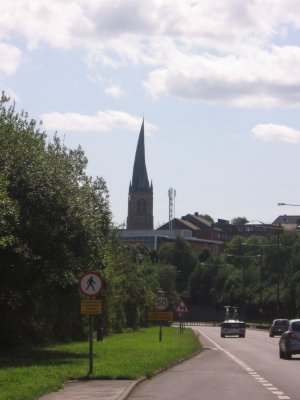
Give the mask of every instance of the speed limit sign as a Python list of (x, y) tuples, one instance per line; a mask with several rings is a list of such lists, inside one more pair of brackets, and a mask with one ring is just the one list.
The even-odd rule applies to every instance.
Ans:
[(166, 310), (168, 308), (169, 302), (167, 298), (167, 297), (160, 295), (161, 296), (157, 296), (155, 300), (155, 309), (161, 311)]

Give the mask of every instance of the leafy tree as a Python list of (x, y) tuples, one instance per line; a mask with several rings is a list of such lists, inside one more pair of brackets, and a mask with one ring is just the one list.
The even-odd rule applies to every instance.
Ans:
[(209, 215), (207, 214), (203, 214), (199, 216), (209, 222), (214, 223), (214, 219)]
[(236, 217), (231, 220), (231, 224), (236, 225), (244, 225), (249, 222), (246, 217)]
[(158, 257), (161, 264), (169, 265), (173, 265), (176, 269), (177, 275), (177, 283), (176, 287), (178, 293), (182, 293), (187, 290), (188, 284), (188, 280), (190, 275), (196, 266), (198, 262), (198, 257), (197, 253), (193, 247), (183, 238), (178, 236), (175, 241), (171, 243), (167, 243), (161, 246), (158, 251)]
[(176, 283), (178, 275), (179, 272), (177, 270), (175, 266), (171, 265), (158, 264), (158, 278), (160, 286), (160, 290), (164, 291), (166, 294), (169, 300), (170, 307), (174, 306), (178, 303), (179, 297), (177, 292)]
[(0, 254), (1, 256), (0, 309), (2, 320), (0, 331), (1, 345), (5, 346), (14, 345), (25, 341), (39, 343), (51, 338), (68, 339), (83, 333), (79, 311), (79, 296), (77, 286), (78, 277), (85, 271), (97, 269), (110, 240), (111, 222), (108, 192), (103, 178), (93, 180), (84, 173), (88, 162), (81, 149), (70, 150), (63, 145), (57, 137), (50, 141), (34, 120), (30, 120), (25, 112), (17, 113), (9, 98), (2, 94), (0, 102), (0, 199), (3, 210), (1, 222)]
[(107, 283), (104, 296), (105, 306), (105, 313), (104, 317), (106, 328), (112, 331), (121, 331), (127, 327), (134, 329), (146, 323), (146, 314), (152, 307), (154, 299), (159, 289), (157, 264), (151, 260), (150, 253), (146, 247), (139, 245), (126, 245), (116, 240), (113, 244), (113, 251), (109, 252), (109, 257), (106, 258), (106, 267), (104, 272), (104, 276)]

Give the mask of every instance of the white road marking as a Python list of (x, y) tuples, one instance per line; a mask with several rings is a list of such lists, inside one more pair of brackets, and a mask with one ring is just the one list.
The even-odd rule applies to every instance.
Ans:
[(260, 383), (268, 390), (274, 394), (278, 399), (283, 400), (291, 400), (291, 398), (290, 397), (285, 395), (285, 394), (262, 377), (252, 368), (239, 359), (227, 350), (226, 350), (219, 345), (206, 335), (200, 330), (201, 335), (205, 337), (208, 340), (217, 348), (223, 352), (230, 358), (243, 368), (249, 375), (255, 379)]

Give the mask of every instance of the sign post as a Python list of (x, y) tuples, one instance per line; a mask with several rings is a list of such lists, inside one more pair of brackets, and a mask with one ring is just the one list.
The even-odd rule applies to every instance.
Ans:
[(179, 325), (180, 333), (183, 333), (184, 326), (183, 319), (183, 315), (189, 311), (187, 306), (183, 299), (182, 298), (177, 306), (176, 311), (178, 313), (179, 319)]
[[(93, 315), (100, 315), (102, 312), (102, 305), (100, 300), (92, 299), (81, 300), (81, 314), (85, 315), (89, 315), (89, 371), (88, 373), (89, 375), (93, 373)], [(79, 284), (80, 291), (87, 297), (94, 297), (99, 294), (103, 288), (104, 284), (103, 279), (98, 272), (87, 272), (80, 277)]]
[[(155, 300), (155, 309), (159, 311), (163, 311), (167, 309), (169, 305), (169, 303), (168, 298), (163, 294), (165, 293), (159, 293)], [(160, 343), (162, 340), (162, 321), (160, 318), (159, 340)]]

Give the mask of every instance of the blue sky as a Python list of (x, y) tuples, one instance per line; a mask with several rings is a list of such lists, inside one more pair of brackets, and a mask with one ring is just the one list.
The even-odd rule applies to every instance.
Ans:
[(280, 214), (299, 214), (296, 208), (276, 206), (278, 202), (300, 204), (299, 165), (300, 135), (300, 4), (298, 0), (117, 0), (113, 2), (106, 0), (0, 0), (0, 87), (16, 100), (17, 108), (26, 110), (32, 118), (42, 121), (50, 138), (56, 130), (67, 146), (73, 148), (81, 145), (89, 161), (87, 173), (93, 177), (103, 176), (110, 192), (111, 209), (115, 224), (126, 222), (128, 190), (139, 131), (144, 115), (147, 171), (154, 187), (154, 227), (168, 221), (168, 188), (176, 189), (175, 212), (176, 217), (195, 212), (229, 220), (239, 216), (270, 223)]

